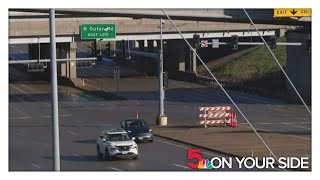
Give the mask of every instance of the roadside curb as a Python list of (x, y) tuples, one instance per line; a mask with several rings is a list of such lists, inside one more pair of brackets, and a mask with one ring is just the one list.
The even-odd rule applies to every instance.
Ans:
[[(243, 158), (243, 156), (239, 156), (231, 153), (221, 151), (214, 149), (213, 149), (203, 146), (195, 144), (180, 140), (173, 138), (172, 138), (154, 133), (155, 138), (156, 137), (159, 137), (164, 139), (169, 140), (180, 143), (195, 147), (208, 151), (222, 155), (230, 157), (234, 157)], [(308, 170), (302, 169), (298, 168), (300, 169), (287, 169), (283, 170), (285, 173), (285, 170), (294, 171), (311, 171), (313, 170)], [(262, 164), (263, 162), (262, 160), (258, 160), (258, 163)], [(276, 163), (274, 164), (277, 166), (280, 164)], [(278, 169), (281, 170), (283, 169)]]
[(173, 138), (172, 138), (154, 133), (154, 136), (162, 138), (173, 141), (185, 144), (199, 148), (215, 153), (220, 154), (226, 156), (233, 157), (237, 157), (241, 158), (242, 156), (235, 155), (235, 154), (225, 152), (214, 149), (213, 149), (203, 146), (195, 144), (180, 140)]

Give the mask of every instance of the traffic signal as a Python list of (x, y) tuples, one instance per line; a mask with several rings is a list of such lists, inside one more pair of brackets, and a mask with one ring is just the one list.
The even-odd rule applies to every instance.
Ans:
[(107, 42), (106, 45), (106, 52), (109, 56), (111, 53), (111, 46), (110, 42)]
[(97, 50), (96, 45), (96, 41), (93, 41), (91, 44), (91, 52), (92, 56), (96, 56), (96, 52)]
[(236, 35), (232, 35), (231, 38), (231, 44), (230, 42), (232, 50), (238, 50), (238, 36)]
[(125, 57), (125, 42), (124, 38), (121, 42), (122, 56), (124, 59)]
[(276, 36), (272, 36), (271, 35), (270, 40), (268, 44), (271, 49), (275, 49), (277, 45), (276, 38)]
[(163, 72), (163, 86), (164, 90), (166, 88), (168, 88), (168, 72)]
[(193, 46), (195, 49), (199, 49), (200, 45), (200, 35), (194, 34), (193, 37)]

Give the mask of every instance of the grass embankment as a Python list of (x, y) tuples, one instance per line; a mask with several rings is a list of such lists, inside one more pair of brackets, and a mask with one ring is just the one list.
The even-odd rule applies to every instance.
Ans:
[[(273, 58), (271, 54), (265, 46), (261, 46), (255, 50), (241, 57), (234, 60), (215, 70), (214, 73), (218, 78), (220, 80), (233, 84), (244, 85), (250, 87), (261, 89), (273, 92), (275, 96), (280, 95), (284, 92), (285, 84), (285, 78), (278, 65)], [(275, 55), (284, 69), (286, 68), (286, 46), (277, 46), (273, 51)], [(279, 42), (286, 42), (286, 38), (279, 38)]]

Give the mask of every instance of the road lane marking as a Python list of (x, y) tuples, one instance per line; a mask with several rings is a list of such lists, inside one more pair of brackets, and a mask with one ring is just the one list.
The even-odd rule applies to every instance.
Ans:
[(293, 125), (289, 124), (288, 126), (296, 127), (299, 128), (311, 130), (311, 128), (301, 126)]
[(186, 169), (191, 169), (189, 167), (178, 164), (172, 164), (175, 166), (180, 167)]
[[(260, 124), (264, 125), (262, 124), (267, 125), (278, 125), (283, 124), (283, 125), (298, 124), (309, 124), (312, 122), (290, 122), (276, 123), (271, 123), (265, 122), (267, 123), (251, 123), (254, 124)], [(238, 124), (246, 125), (249, 123), (240, 123)]]
[(20, 132), (16, 131), (16, 135), (17, 134), (21, 136), (26, 136)]
[(303, 121), (307, 122), (311, 120), (311, 117), (309, 118), (296, 117), (292, 117), (292, 118), (300, 120), (305, 120)]
[(39, 165), (32, 163), (32, 167), (33, 166), (39, 169), (41, 167)]
[(9, 107), (16, 111), (17, 112), (23, 114), (25, 116), (30, 116), (28, 114), (16, 108), (9, 104)]
[(117, 171), (122, 171), (122, 170), (115, 168), (111, 167), (110, 169)]
[(284, 122), (279, 124), (283, 124), (286, 125), (289, 124), (309, 124), (312, 122), (308, 122), (304, 121), (306, 122)]
[(70, 130), (65, 131), (68, 132), (70, 134), (74, 135), (79, 136), (79, 134)]
[[(311, 138), (300, 136), (296, 135), (286, 134), (286, 136), (290, 136), (304, 139), (310, 140)], [(269, 130), (260, 128), (256, 128), (256, 130), (269, 132), (279, 134), (278, 132), (273, 132)]]
[(28, 116), (24, 116), (22, 117), (10, 117), (9, 119), (15, 120), (18, 119), (27, 119), (32, 118)]
[(27, 95), (31, 95), (26, 92), (15, 86), (11, 84), (9, 84), (9, 85), (18, 90)]
[(18, 84), (26, 88), (36, 92), (40, 94), (41, 92), (34, 89), (23, 84), (19, 83)]
[[(59, 115), (59, 117), (68, 117), (73, 115), (71, 114), (62, 114), (64, 115)], [(45, 116), (40, 116), (44, 118), (49, 118), (53, 116), (49, 115), (43, 115)]]
[(74, 154), (72, 155), (80, 158), (81, 158), (83, 157), (77, 154)]

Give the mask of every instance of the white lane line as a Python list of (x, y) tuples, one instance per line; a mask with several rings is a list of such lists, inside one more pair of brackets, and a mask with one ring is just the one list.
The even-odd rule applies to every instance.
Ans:
[(178, 164), (172, 164), (175, 166), (180, 167), (186, 169), (191, 169), (189, 167)]
[(287, 125), (290, 124), (309, 124), (312, 122), (283, 122), (285, 123), (280, 123), (283, 124)]
[(64, 117), (72, 116), (72, 114), (63, 114), (59, 116)]
[[(282, 124), (283, 125), (298, 124), (309, 124), (312, 122), (290, 122), (276, 123), (271, 123), (265, 122), (267, 123), (252, 123), (255, 124), (260, 124), (264, 125), (262, 124), (267, 125), (278, 125)], [(238, 124), (242, 124), (245, 125), (249, 123), (240, 123)]]
[(10, 117), (9, 119), (15, 120), (16, 119), (28, 119), (32, 117), (24, 116), (22, 117)]
[(41, 92), (34, 89), (23, 84), (19, 83), (18, 84), (28, 89), (36, 92), (40, 94)]
[(300, 120), (304, 120), (307, 121), (311, 119), (312, 118), (308, 118), (296, 117), (292, 117), (292, 118)]
[(80, 158), (81, 158), (83, 157), (77, 154), (74, 154), (72, 155)]
[(73, 135), (79, 136), (79, 134), (70, 130), (67, 130), (66, 132)]
[[(306, 137), (302, 136), (287, 134), (286, 135), (286, 136), (290, 136), (304, 139), (310, 140), (311, 138)], [(278, 132), (273, 132), (269, 130), (260, 128), (256, 128), (256, 130), (269, 132), (273, 133), (277, 133)]]
[(32, 166), (37, 167), (35, 168), (40, 168), (40, 166), (36, 164), (32, 163)]
[[(62, 114), (64, 115), (59, 115), (59, 117), (65, 117), (72, 116), (72, 114)], [(49, 115), (43, 115), (45, 116), (40, 116), (44, 118), (49, 118), (53, 116)]]
[(9, 104), (9, 107), (16, 111), (17, 112), (23, 114), (25, 116), (31, 116), (29, 115), (21, 110), (20, 110), (17, 108), (16, 108)]
[(289, 124), (291, 125), (287, 125), (290, 126), (299, 128), (311, 130), (311, 128), (301, 126), (293, 125)]
[(122, 171), (122, 170), (115, 168), (111, 167), (110, 169), (117, 171)]
[(258, 124), (267, 125), (271, 125), (276, 123), (260, 123)]
[(16, 135), (17, 134), (21, 136), (26, 136), (20, 132), (16, 131)]
[(11, 84), (9, 84), (9, 85), (18, 90), (27, 95), (30, 95), (28, 93), (15, 86)]

